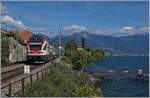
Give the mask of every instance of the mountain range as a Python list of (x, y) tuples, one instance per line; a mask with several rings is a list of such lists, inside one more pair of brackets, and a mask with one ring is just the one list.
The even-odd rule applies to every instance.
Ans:
[[(86, 32), (87, 33), (74, 33), (71, 35), (66, 36), (62, 36), (62, 37), (63, 46), (70, 40), (74, 38), (78, 45), (82, 45), (81, 44), (82, 37), (85, 37), (86, 43), (88, 47), (93, 48), (99, 48), (103, 49), (106, 54), (106, 55), (117, 56), (122, 56), (126, 55), (133, 56), (148, 56), (149, 52), (149, 36), (148, 34), (142, 35), (136, 35), (120, 37), (107, 36), (103, 35), (98, 35)], [(51, 42), (53, 42), (54, 45), (58, 46), (59, 38), (58, 36), (48, 40)]]

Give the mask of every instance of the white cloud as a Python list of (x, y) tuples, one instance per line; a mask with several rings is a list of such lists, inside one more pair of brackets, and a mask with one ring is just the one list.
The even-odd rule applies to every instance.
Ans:
[(116, 30), (116, 33), (119, 33), (115, 36), (129, 36), (134, 35), (139, 33), (138, 29), (131, 26), (126, 26), (121, 28), (120, 28)]
[[(149, 32), (149, 27), (139, 27), (137, 28), (130, 26), (126, 27), (123, 27), (120, 31), (120, 32), (129, 36), (130, 35), (135, 35), (137, 34), (142, 35), (150, 33)], [(119, 32), (119, 31), (118, 30), (118, 32)]]
[(122, 33), (127, 32), (133, 32), (134, 28), (131, 26), (127, 26), (122, 28), (121, 27), (120, 32), (124, 32)]
[(149, 32), (150, 28), (150, 27), (143, 27), (139, 29), (143, 32)]
[(86, 27), (73, 24), (74, 25), (64, 27), (64, 30), (68, 32), (78, 33), (79, 32), (83, 32), (87, 31), (87, 28)]
[[(149, 27), (139, 27), (127, 26), (123, 26), (125, 27), (117, 28), (112, 28), (104, 29), (100, 29), (94, 32), (91, 32), (98, 35), (110, 36), (117, 37), (123, 36), (127, 36), (138, 35), (136, 34), (140, 35), (144, 35), (149, 33)], [(64, 27), (64, 30), (68, 32), (78, 33), (88, 31), (88, 29), (86, 27), (77, 25), (74, 24), (74, 25)]]
[(131, 26), (127, 26), (120, 28), (112, 29), (98, 30), (93, 33), (99, 35), (112, 36), (117, 37), (124, 36), (138, 35), (136, 34), (141, 35), (148, 34), (149, 32), (149, 27), (143, 27), (137, 28)]
[(11, 25), (20, 30), (24, 30), (29, 29), (25, 26), (24, 25), (21, 21), (17, 20), (15, 20), (11, 17), (7, 15), (3, 16), (1, 16), (0, 19), (1, 23), (3, 23)]
[(94, 32), (94, 34), (101, 35), (109, 36), (113, 35), (112, 32), (107, 31), (109, 32), (106, 31), (108, 30), (96, 30), (98, 31)]
[(5, 14), (9, 13), (9, 11), (8, 7), (7, 7), (3, 5), (1, 5), (1, 11), (0, 9), (1, 13), (1, 14)]
[(29, 29), (36, 31), (45, 31), (46, 29), (42, 27), (36, 28), (37, 27), (32, 27)]

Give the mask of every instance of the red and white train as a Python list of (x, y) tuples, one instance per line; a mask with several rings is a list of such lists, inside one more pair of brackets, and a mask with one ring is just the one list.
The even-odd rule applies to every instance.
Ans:
[(32, 63), (36, 61), (42, 61), (46, 62), (49, 61), (52, 56), (52, 52), (51, 54), (49, 47), (50, 49), (49, 44), (47, 40), (44, 36), (38, 35), (33, 35), (32, 38), (31, 36), (27, 42), (27, 61)]

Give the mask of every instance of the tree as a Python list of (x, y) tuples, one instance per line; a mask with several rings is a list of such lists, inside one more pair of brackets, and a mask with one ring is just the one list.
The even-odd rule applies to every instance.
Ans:
[(101, 60), (103, 59), (105, 54), (104, 53), (102, 50), (98, 49), (96, 49), (93, 53), (93, 55), (96, 61)]
[[(94, 50), (90, 48), (87, 47), (86, 49), (78, 51), (76, 48), (76, 44), (74, 40), (69, 41), (66, 45), (65, 50), (65, 56), (69, 58), (68, 59), (72, 62), (73, 68), (73, 69), (78, 70), (82, 70), (83, 66), (88, 64), (89, 63), (94, 62), (92, 61), (97, 61), (103, 59), (104, 55), (104, 52), (102, 50), (98, 49)], [(86, 48), (85, 47), (85, 42), (83, 37), (82, 39), (82, 47)]]
[(82, 48), (85, 48), (85, 39), (86, 38), (82, 37)]
[(82, 69), (83, 66), (87, 64), (92, 62), (94, 59), (90, 51), (89, 53), (87, 50), (83, 50), (81, 51), (77, 51), (75, 55), (74, 54), (74, 58), (72, 58), (72, 63), (73, 61), (74, 67), (73, 68), (78, 70)]

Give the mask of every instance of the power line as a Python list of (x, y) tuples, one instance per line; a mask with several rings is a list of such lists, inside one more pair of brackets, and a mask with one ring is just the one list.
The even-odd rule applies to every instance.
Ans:
[(62, 54), (62, 33), (60, 19), (60, 15), (58, 9), (58, 1), (56, 1), (56, 14), (58, 22), (59, 34), (59, 55), (61, 58)]

